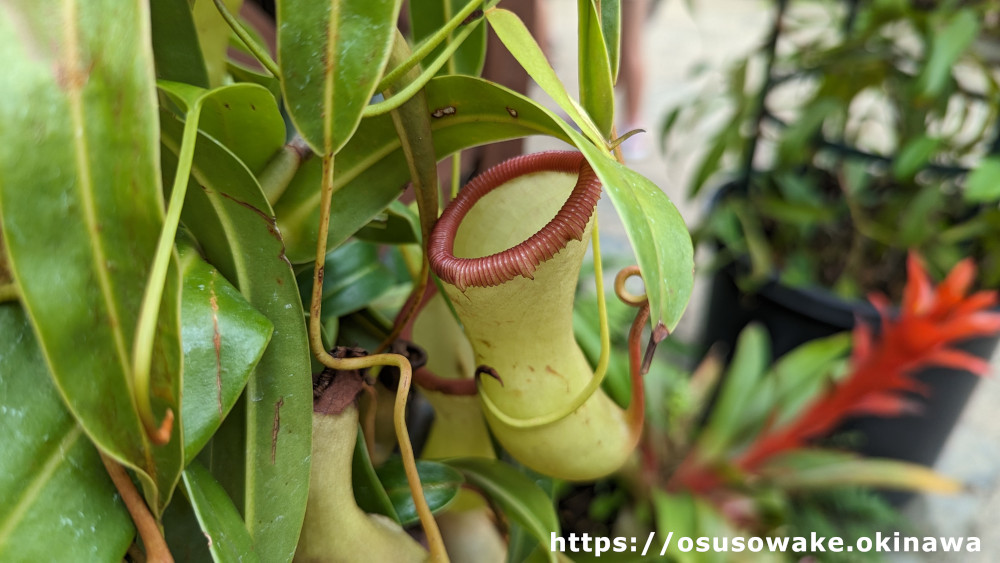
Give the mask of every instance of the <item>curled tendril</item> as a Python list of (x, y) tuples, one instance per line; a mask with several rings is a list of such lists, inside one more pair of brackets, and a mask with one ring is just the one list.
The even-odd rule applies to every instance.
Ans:
[(620, 270), (616, 276), (614, 288), (617, 296), (620, 300), (629, 305), (635, 307), (640, 307), (648, 302), (646, 294), (640, 295), (636, 295), (631, 293), (625, 288), (625, 284), (628, 279), (634, 277), (638, 277), (641, 281), (642, 277), (638, 266), (633, 265)]

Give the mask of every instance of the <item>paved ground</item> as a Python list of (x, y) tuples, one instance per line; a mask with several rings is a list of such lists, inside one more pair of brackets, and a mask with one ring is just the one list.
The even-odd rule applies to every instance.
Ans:
[[(686, 137), (687, 147), (668, 158), (662, 156), (658, 146), (658, 132), (666, 112), (681, 101), (697, 94), (706, 82), (718, 81), (728, 63), (760, 43), (770, 21), (772, 2), (765, 0), (705, 0), (693, 2), (692, 11), (683, 0), (660, 1), (646, 23), (643, 45), (648, 69), (646, 94), (643, 106), (644, 123), (655, 140), (653, 154), (630, 165), (658, 184), (673, 200), (690, 226), (698, 221), (703, 202), (685, 200), (683, 190), (692, 172), (692, 157), (704, 148), (704, 132), (692, 131)], [(963, 556), (960, 561), (1000, 561), (1000, 527), (994, 523), (1000, 518), (1000, 418), (995, 415), (1000, 399), (1000, 384), (995, 375), (980, 384), (938, 462), (937, 469), (968, 484), (968, 493), (947, 497), (918, 497), (904, 511), (915, 524), (925, 527), (928, 535), (976, 535), (981, 537), (983, 552), (978, 558)], [(575, 12), (574, 0), (547, 0), (551, 55), (558, 72), (571, 91), (575, 91), (576, 57), (575, 21), (557, 16)], [(609, 202), (602, 202), (601, 226), (604, 252), (628, 252), (627, 242)], [(701, 281), (679, 332), (680, 338), (691, 338), (700, 329), (695, 325), (703, 308), (704, 294)], [(553, 147), (552, 141), (540, 139), (529, 141), (529, 151)], [(940, 556), (926, 559), (898, 556), (897, 561), (948, 561)], [(706, 65), (710, 69), (695, 80), (691, 72), (699, 65)], [(994, 360), (994, 372), (1000, 372), (1000, 362)], [(533, 97), (543, 99), (544, 93), (535, 90)]]

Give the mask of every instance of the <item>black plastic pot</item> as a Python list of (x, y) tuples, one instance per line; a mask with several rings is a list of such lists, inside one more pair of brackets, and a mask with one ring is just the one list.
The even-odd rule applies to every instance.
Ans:
[[(707, 311), (707, 320), (701, 342), (706, 347), (721, 341), (731, 351), (741, 330), (752, 321), (765, 326), (772, 340), (772, 353), (776, 359), (804, 342), (852, 329), (857, 318), (879, 331), (879, 316), (868, 302), (847, 302), (831, 294), (817, 290), (792, 288), (771, 280), (752, 295), (743, 293), (735, 283), (736, 266), (731, 266), (718, 271), (713, 278)], [(928, 387), (928, 396), (915, 395), (914, 399), (923, 406), (923, 413), (890, 418), (867, 416), (850, 419), (830, 438), (835, 444), (846, 445), (867, 456), (890, 458), (928, 465), (933, 465), (979, 379), (969, 371), (933, 367), (920, 371), (914, 376)], [(957, 347), (988, 360), (998, 344), (998, 337), (970, 339)], [(887, 496), (889, 500), (898, 503), (905, 501), (909, 495), (894, 493)]]

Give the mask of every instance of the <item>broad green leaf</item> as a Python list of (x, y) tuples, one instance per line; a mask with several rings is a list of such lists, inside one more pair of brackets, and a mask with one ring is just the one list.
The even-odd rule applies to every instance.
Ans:
[(204, 88), (209, 88), (209, 80), (190, 6), (188, 0), (157, 0), (149, 3), (152, 34), (152, 43), (157, 79), (181, 82)]
[(599, 3), (601, 10), (601, 29), (604, 36), (604, 42), (607, 50), (613, 83), (617, 82), (619, 71), (622, 18), (621, 13), (621, 0), (600, 0)]
[(384, 214), (373, 219), (355, 234), (356, 238), (370, 242), (388, 244), (407, 244), (420, 242), (420, 228), (419, 219), (411, 209), (398, 200), (394, 200), (385, 211)]
[(272, 329), (271, 322), (251, 307), (239, 292), (213, 268), (203, 260), (193, 248), (184, 247), (181, 253), (181, 268), (183, 279), (181, 324), (184, 349), (184, 380), (182, 400), (185, 446), (185, 464), (189, 465), (209, 440), (232, 408), (270, 340)]
[(535, 482), (509, 465), (499, 461), (481, 458), (448, 459), (447, 464), (461, 472), (469, 484), (475, 487), (487, 497), (513, 522), (522, 527), (542, 544), (547, 545), (553, 533), (560, 536), (560, 526), (552, 500)]
[(17, 304), (0, 305), (0, 433), (3, 443), (3, 453), (0, 457), (0, 561), (106, 561), (121, 560), (135, 533), (131, 520), (93, 445), (65, 407), (57, 390), (51, 383), (47, 365), (24, 312)]
[(594, 144), (602, 146), (606, 143), (599, 129), (577, 102), (570, 97), (536, 41), (520, 19), (513, 13), (505, 9), (493, 8), (486, 12), (487, 19), (501, 41), (512, 55), (531, 77), (563, 110)]
[(902, 147), (891, 165), (894, 178), (906, 181), (912, 179), (920, 170), (924, 168), (942, 142), (939, 138), (926, 135), (921, 135), (909, 141)]
[[(139, 417), (132, 361), (138, 316), (165, 213), (157, 163), (157, 128), (148, 5), (145, 1), (105, 1), (4, 4), (0, 11), (0, 55), (6, 66), (0, 77), (4, 100), (0, 105), (0, 139), (6, 150), (0, 151), (0, 215), (9, 263), (57, 387), (82, 429), (101, 450), (136, 471), (147, 500), (156, 513), (163, 510), (179, 478), (183, 460), (181, 425), (175, 420), (168, 444), (154, 446)], [(168, 408), (180, 416), (181, 356), (179, 317), (179, 277), (173, 260), (161, 301), (154, 340), (150, 386), (153, 419), (161, 422)]]
[(607, 153), (589, 143), (577, 132), (560, 120), (561, 125), (585, 156), (601, 180), (623, 223), (640, 268), (651, 310), (650, 320), (654, 328), (661, 322), (670, 332), (675, 329), (689, 301), (694, 281), (694, 252), (689, 232), (683, 219), (667, 195), (647, 178), (612, 159)]
[(593, 120), (599, 131), (605, 138), (609, 138), (614, 124), (614, 109), (615, 105), (614, 86), (614, 75), (602, 27), (602, 14), (597, 11), (604, 8), (597, 6), (602, 0), (577, 0), (578, 34), (578, 72), (580, 88), (580, 103)]
[[(351, 241), (327, 253), (323, 281), (322, 310), (323, 318), (338, 317), (364, 308), (384, 294), (395, 284), (392, 273), (379, 259), (378, 248), (375, 244), (359, 241)], [(304, 306), (308, 305), (312, 290), (314, 271), (310, 268), (299, 273), (297, 277), (300, 295), (305, 299)]]
[(253, 83), (265, 87), (277, 101), (281, 98), (281, 91), (280, 80), (269, 74), (262, 74), (252, 69), (245, 67), (240, 64), (231, 61), (227, 66), (227, 71), (235, 82)]
[[(410, 0), (409, 11), (413, 42), (416, 44), (430, 36), (447, 22), (469, 2), (482, 2), (479, 0)], [(480, 27), (465, 40), (448, 61), (447, 65), (440, 70), (438, 74), (462, 74), (476, 76), (481, 74), (485, 60), (486, 42), (486, 26), (478, 20), (472, 24)], [(436, 59), (452, 39), (451, 35), (447, 41), (430, 52), (428, 60)]]
[(726, 449), (732, 446), (732, 440), (744, 426), (747, 401), (753, 394), (770, 361), (770, 345), (766, 330), (761, 325), (751, 324), (742, 331), (737, 341), (734, 355), (729, 368), (722, 382), (719, 397), (698, 440), (699, 455), (709, 461), (725, 453)]
[(1000, 157), (991, 156), (983, 159), (979, 164), (967, 177), (965, 181), (963, 194), (966, 201), (987, 203), (1000, 200)]
[[(281, 236), (274, 223), (273, 212), (251, 173), (238, 159), (211, 138), (200, 133), (193, 162), (191, 184), (187, 192), (182, 220), (201, 246), (207, 260), (237, 287), (250, 304), (275, 326), (271, 340), (248, 383), (245, 392), (203, 454), (212, 473), (226, 489), (243, 516), (259, 557), (265, 561), (284, 561), (292, 558), (305, 512), (310, 467), (312, 394), (310, 358), (302, 308), (292, 269), (285, 258)], [(183, 126), (175, 117), (161, 112), (164, 172), (168, 177), (174, 172)]]
[(980, 22), (975, 13), (972, 9), (966, 8), (955, 12), (943, 29), (934, 33), (931, 40), (930, 53), (924, 66), (917, 80), (917, 86), (920, 93), (929, 98), (936, 97), (942, 93), (952, 74), (954, 65), (965, 51), (979, 35)]
[[(229, 41), (232, 30), (219, 13), (213, 0), (187, 0), (191, 7), (209, 81), (209, 86), (214, 87), (221, 86), (224, 82), (227, 65)], [(238, 14), (244, 0), (222, 0), (231, 14)], [(154, 0), (158, 2), (163, 0)]]
[(214, 562), (225, 562), (250, 563), (259, 560), (259, 555), (240, 515), (229, 496), (208, 470), (200, 462), (194, 461), (182, 473), (185, 494), (200, 524)]
[[(461, 473), (445, 464), (426, 460), (417, 460), (417, 468), (424, 496), (431, 511), (435, 513), (447, 506), (457, 495), (464, 481)], [(402, 525), (407, 526), (418, 523), (419, 519), (401, 459), (394, 457), (375, 470), (389, 497)]]
[(161, 524), (166, 542), (172, 556), (176, 562), (207, 562), (212, 560), (212, 555), (208, 547), (208, 543), (197, 517), (186, 496), (182, 481), (180, 491), (185, 494), (175, 495), (161, 518)]
[[(425, 89), (432, 116), (431, 125), (436, 155), (439, 160), (458, 150), (487, 143), (536, 134), (544, 134), (568, 140), (548, 114), (530, 99), (484, 80), (462, 76), (432, 78)], [(410, 177), (398, 138), (389, 114), (364, 119), (352, 140), (336, 155), (333, 198), (328, 247), (336, 247), (384, 210), (396, 198)], [(314, 260), (319, 219), (321, 162), (316, 158), (306, 161), (275, 207), (288, 259), (297, 264)], [(445, 108), (454, 108), (454, 114), (439, 113)], [(436, 111), (442, 117), (433, 117)]]
[(200, 108), (199, 129), (223, 145), (257, 175), (261, 172), (272, 157), (285, 144), (285, 127), (275, 99), (265, 87), (249, 83), (239, 83), (209, 90), (185, 84), (160, 80), (158, 87), (168, 94), (183, 109), (189, 113)]
[(358, 435), (352, 460), (352, 487), (357, 504), (364, 512), (384, 515), (399, 523), (400, 519), (389, 497), (372, 464), (364, 437), (359, 427)]
[(372, 97), (389, 55), (402, 0), (277, 0), (277, 34), (278, 60), (282, 75), (282, 87), (289, 114), (298, 131), (318, 155), (333, 155), (349, 140), (360, 122), (362, 111)]
[(774, 480), (785, 490), (804, 490), (851, 485), (941, 493), (956, 493), (962, 490), (961, 484), (922, 465), (895, 460), (863, 458), (849, 453), (819, 450), (802, 450), (777, 456), (760, 469), (761, 475)]

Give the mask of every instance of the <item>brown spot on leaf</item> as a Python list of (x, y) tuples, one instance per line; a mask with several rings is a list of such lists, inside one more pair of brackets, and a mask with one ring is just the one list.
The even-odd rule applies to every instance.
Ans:
[(484, 13), (483, 9), (476, 9), (468, 16), (463, 20), (460, 26), (464, 26), (469, 24), (483, 17)]
[(223, 390), (221, 368), (221, 337), (218, 320), (218, 302), (214, 287), (215, 279), (214, 274), (210, 286), (210, 305), (212, 310), (213, 330), (213, 341), (216, 357), (216, 373), (217, 401), (218, 411), (221, 418), (223, 413)]
[(514, 118), (518, 118), (518, 114), (517, 110), (509, 106), (506, 106), (506, 110), (510, 116)]
[(442, 118), (448, 116), (454, 115), (458, 112), (454, 106), (446, 106), (444, 107), (435, 109), (432, 113), (432, 117), (437, 118)]
[(82, 61), (69, 60), (57, 65), (55, 71), (55, 78), (60, 88), (67, 91), (77, 91), (82, 90), (88, 81), (96, 62), (92, 60), (85, 68), (78, 64)]
[(278, 436), (280, 428), (280, 409), (283, 405), (284, 401), (283, 395), (275, 404), (272, 428), (271, 458), (270, 460), (272, 465), (275, 464), (277, 444)]

